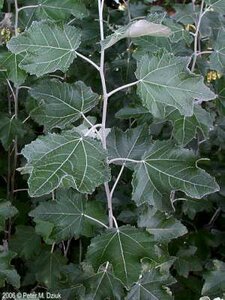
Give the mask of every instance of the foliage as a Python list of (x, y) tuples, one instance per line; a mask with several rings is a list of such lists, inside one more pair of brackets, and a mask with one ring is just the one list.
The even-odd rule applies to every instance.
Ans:
[(86, 299), (118, 299), (136, 300), (163, 299), (188, 300), (211, 299), (225, 296), (225, 231), (225, 170), (224, 148), (225, 140), (225, 43), (225, 1), (210, 0), (192, 1), (141, 1), (131, 0), (112, 9), (107, 7), (110, 1), (70, 0), (63, 1), (53, 0), (0, 0), (1, 15), (0, 58), (0, 143), (0, 173), (1, 177), (0, 200), (0, 292), (11, 292), (18, 296), (18, 292), (32, 293), (37, 300), (47, 293), (59, 294), (63, 300)]

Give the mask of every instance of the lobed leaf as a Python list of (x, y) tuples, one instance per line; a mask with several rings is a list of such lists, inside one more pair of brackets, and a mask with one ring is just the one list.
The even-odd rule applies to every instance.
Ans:
[(154, 208), (148, 207), (140, 210), (139, 211), (139, 215), (138, 226), (141, 227), (146, 227), (146, 229), (150, 234), (154, 235), (154, 237), (155, 241), (162, 242), (169, 242), (173, 239), (183, 235), (187, 233), (188, 232), (186, 227), (178, 220), (173, 217), (174, 216), (169, 216), (168, 214), (158, 211)]
[(216, 96), (209, 88), (204, 85), (202, 76), (191, 74), (187, 69), (187, 65), (190, 59), (188, 58), (175, 57), (168, 53), (164, 52), (158, 52), (157, 54), (152, 56), (146, 55), (137, 63), (137, 67), (136, 76), (139, 81), (137, 91), (142, 100), (143, 105), (155, 116), (162, 117), (162, 106), (170, 106), (179, 110), (180, 114), (187, 116), (191, 116), (193, 114), (194, 100), (208, 101), (214, 99)]
[(164, 197), (168, 197), (171, 191), (175, 191), (179, 190), (184, 192), (187, 195), (194, 198), (199, 198), (219, 190), (219, 187), (213, 178), (203, 170), (197, 167), (196, 162), (196, 158), (192, 152), (186, 149), (183, 149), (177, 146), (171, 141), (157, 141), (152, 146), (145, 154), (142, 159), (142, 162), (136, 166), (136, 169), (134, 174), (132, 183), (133, 187), (133, 198), (138, 205), (146, 202), (161, 209), (161, 202)]
[(49, 19), (57, 20), (56, 21), (60, 20), (64, 20), (68, 18), (71, 15), (79, 19), (83, 19), (83, 18), (88, 16), (88, 11), (86, 8), (85, 4), (80, 0), (65, 0), (61, 1), (55, 0), (38, 0), (38, 4), (39, 4), (35, 12), (39, 19), (45, 19), (47, 15)]
[(172, 294), (168, 287), (165, 286), (175, 283), (175, 281), (172, 277), (167, 274), (163, 274), (158, 270), (156, 269), (152, 269), (144, 274), (142, 278), (132, 287), (128, 294), (125, 300), (171, 300), (173, 299)]
[(107, 37), (106, 38), (106, 39), (102, 41), (102, 45), (104, 49), (106, 49), (110, 47), (120, 40), (126, 38), (133, 38), (143, 36), (151, 36), (164, 37), (168, 37), (171, 33), (170, 29), (167, 27), (161, 24), (157, 24), (146, 20), (139, 20), (137, 21), (133, 21), (127, 25), (121, 27), (117, 30), (111, 35)]
[(106, 154), (99, 142), (87, 137), (83, 137), (77, 133), (68, 131), (61, 134), (48, 134), (47, 136), (43, 136), (25, 147), (22, 151), (22, 153), (27, 160), (27, 164), (23, 167), (19, 169), (23, 173), (29, 173), (30, 175), (28, 182), (30, 196), (36, 197), (48, 194), (59, 186), (67, 188), (72, 187), (82, 193), (92, 193), (96, 187), (109, 180), (110, 174), (108, 167), (106, 165)]
[(79, 47), (81, 35), (80, 30), (74, 27), (66, 25), (60, 27), (52, 23), (40, 22), (34, 21), (27, 31), (11, 39), (7, 45), (8, 49), (15, 54), (24, 54), (25, 56), (18, 66), (32, 75), (42, 76), (42, 75), (53, 72), (60, 69), (62, 72), (66, 72), (76, 56), (75, 50)]
[(16, 288), (19, 288), (20, 284), (20, 277), (16, 270), (14, 268), (10, 263), (12, 259), (16, 256), (16, 253), (11, 251), (0, 251), (0, 287), (4, 287), (6, 281), (9, 285), (10, 284)]
[(98, 102), (99, 96), (95, 93), (81, 81), (74, 83), (70, 84), (66, 83), (62, 83), (57, 80), (52, 80), (47, 82), (45, 81), (40, 82), (39, 84), (31, 88), (30, 92), (29, 92), (32, 97), (36, 99), (36, 106), (30, 113), (33, 119), (39, 123), (39, 124), (44, 125), (49, 130), (55, 127), (64, 128), (81, 117), (81, 115), (91, 110)]
[(84, 195), (77, 193), (71, 189), (69, 190), (62, 190), (57, 192), (55, 201), (41, 202), (38, 207), (33, 210), (28, 214), (32, 217), (34, 217), (34, 222), (45, 221), (55, 224), (52, 230), (50, 238), (56, 241), (66, 240), (75, 236), (82, 235), (88, 236), (92, 236), (96, 227), (102, 227), (107, 221), (107, 217), (104, 211), (104, 208), (96, 203), (87, 200)]
[(108, 262), (112, 264), (113, 270), (113, 274), (119, 279), (127, 286), (129, 286), (138, 279), (141, 271), (141, 259), (145, 257), (150, 257), (153, 261), (157, 259), (151, 236), (148, 233), (130, 226), (123, 226), (117, 229), (115, 228), (109, 229), (104, 233), (92, 239), (91, 243), (88, 249), (86, 258), (88, 262), (90, 262), (96, 270), (104, 263)]
[[(117, 128), (113, 128), (107, 138), (107, 148), (109, 152), (109, 159), (120, 158), (126, 158), (131, 159), (140, 160), (142, 156), (145, 152), (150, 146), (151, 136), (150, 138), (149, 130), (148, 126), (142, 125), (144, 126), (139, 126), (135, 128), (129, 129), (125, 132), (124, 132)], [(124, 162), (123, 160), (114, 162), (117, 164), (123, 164)], [(126, 163), (126, 166), (132, 166), (132, 163)]]

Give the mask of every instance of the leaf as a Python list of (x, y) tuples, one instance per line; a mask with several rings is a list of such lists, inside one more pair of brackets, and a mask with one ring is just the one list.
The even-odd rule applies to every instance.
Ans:
[(18, 256), (27, 259), (25, 260), (30, 259), (36, 255), (37, 255), (40, 250), (41, 243), (41, 239), (35, 232), (34, 228), (30, 226), (28, 226), (20, 225), (16, 227), (16, 232), (11, 238), (9, 241), (9, 246), (12, 250), (17, 252)]
[(68, 239), (78, 235), (92, 236), (96, 226), (101, 227), (107, 222), (107, 217), (102, 206), (100, 206), (96, 203), (91, 201), (87, 201), (84, 195), (76, 193), (71, 189), (69, 190), (62, 190), (57, 192), (55, 201), (41, 202), (38, 207), (33, 210), (29, 213), (29, 216), (34, 217), (35, 222), (40, 220), (47, 221), (55, 225), (54, 226), (50, 238), (54, 239), (55, 241), (59, 241)]
[(22, 61), (23, 57), (22, 55), (19, 55), (8, 52), (4, 52), (0, 54), (0, 62), (1, 68), (6, 68), (7, 72), (6, 74), (9, 80), (13, 82), (15, 86), (15, 87), (19, 87), (22, 83), (23, 84), (27, 76), (25, 71), (20, 69), (18, 65)]
[(207, 274), (203, 275), (205, 282), (202, 289), (202, 295), (207, 295), (212, 297), (216, 297), (220, 296), (223, 297), (225, 292), (225, 264), (223, 261), (215, 260), (213, 262), (214, 268), (206, 273)]
[(225, 37), (225, 29), (223, 28), (221, 28), (218, 33), (216, 40), (213, 44), (213, 50), (214, 50), (210, 56), (210, 68), (214, 70), (216, 70), (222, 73), (224, 73), (225, 71), (225, 47), (223, 41)]
[(192, 116), (191, 117), (183, 116), (179, 113), (179, 111), (170, 107), (169, 106), (166, 110), (166, 119), (171, 121), (173, 124), (173, 135), (179, 144), (184, 146), (188, 144), (193, 138), (195, 138), (198, 130), (201, 132), (204, 139), (208, 138), (209, 134), (209, 131), (213, 129), (213, 119), (211, 115), (205, 110), (203, 109), (199, 106), (195, 105), (194, 108), (194, 112)]
[(114, 228), (109, 229), (104, 233), (92, 239), (91, 244), (88, 249), (86, 258), (88, 262), (90, 262), (96, 270), (104, 263), (108, 262), (112, 264), (114, 276), (121, 280), (126, 286), (130, 286), (133, 282), (137, 280), (140, 274), (141, 270), (141, 264), (140, 262), (143, 257), (149, 257), (153, 260), (155, 260), (156, 256), (154, 251), (153, 242), (150, 235), (148, 233), (130, 226), (123, 226), (117, 229)]
[(98, 272), (89, 277), (86, 278), (84, 284), (86, 286), (87, 290), (85, 297), (86, 300), (113, 299), (124, 299), (124, 287), (120, 281), (112, 274), (112, 270), (110, 268), (109, 263), (105, 263), (107, 264), (100, 266)]
[(136, 76), (139, 81), (137, 91), (142, 100), (143, 105), (155, 116), (161, 116), (161, 105), (171, 106), (179, 110), (182, 115), (191, 116), (193, 113), (194, 100), (196, 99), (204, 101), (214, 99), (216, 96), (211, 90), (204, 85), (202, 76), (191, 74), (187, 69), (187, 65), (189, 62), (189, 58), (174, 57), (170, 53), (162, 52), (151, 57), (148, 55), (143, 56), (141, 60), (137, 62), (137, 67)]
[(16, 256), (16, 253), (11, 251), (0, 251), (0, 287), (4, 287), (6, 281), (9, 285), (10, 284), (16, 288), (19, 288), (20, 284), (20, 277), (14, 268), (10, 263), (12, 259)]
[(26, 131), (25, 131), (23, 123), (19, 120), (14, 118), (15, 117), (9, 118), (5, 115), (1, 115), (0, 122), (0, 139), (2, 144), (6, 151), (7, 150), (8, 150), (15, 137), (21, 138), (25, 135)]
[(206, 195), (213, 192), (218, 191), (219, 187), (213, 178), (203, 170), (197, 167), (196, 162), (196, 158), (193, 152), (175, 145), (172, 141), (156, 141), (143, 157), (141, 163), (137, 164), (132, 183), (133, 187), (133, 200), (139, 205), (146, 202), (160, 209), (162, 199), (172, 191), (176, 191), (178, 190), (182, 191), (187, 195), (194, 198), (201, 198)]
[(4, 0), (0, 0), (0, 9), (2, 9), (4, 4)]
[(126, 300), (166, 300), (173, 299), (172, 294), (168, 287), (165, 286), (170, 285), (174, 283), (175, 281), (172, 277), (167, 274), (162, 274), (159, 270), (155, 269), (153, 269), (148, 272), (146, 272), (140, 280), (133, 286), (129, 292), (127, 298), (126, 296)]
[(179, 275), (187, 278), (189, 274), (189, 272), (194, 271), (200, 271), (202, 270), (202, 266), (198, 257), (195, 255), (197, 248), (193, 246), (188, 247), (190, 248), (181, 248), (176, 254), (177, 259), (174, 264), (174, 266), (177, 271)]
[(107, 37), (106, 38), (106, 39), (102, 41), (102, 45), (104, 49), (106, 49), (110, 47), (116, 43), (120, 40), (126, 38), (133, 38), (143, 36), (149, 36), (168, 37), (171, 33), (171, 32), (169, 28), (161, 24), (159, 24), (153, 23), (143, 19), (144, 20), (133, 21), (129, 24), (125, 26), (121, 27), (117, 30), (111, 35)]
[(31, 174), (28, 181), (29, 193), (31, 197), (36, 197), (48, 194), (59, 186), (68, 188), (72, 187), (83, 193), (92, 193), (96, 187), (109, 180), (109, 169), (105, 164), (106, 154), (99, 142), (87, 137), (83, 137), (77, 133), (68, 131), (61, 134), (50, 134), (40, 137), (30, 144), (25, 146), (22, 153), (27, 160), (27, 164), (23, 167), (19, 169), (23, 174), (27, 173)]
[(5, 199), (0, 199), (0, 231), (6, 230), (5, 229), (5, 221), (10, 218), (14, 216), (18, 213), (18, 210), (13, 206), (12, 205), (10, 201), (6, 201)]
[(225, 2), (222, 0), (206, 0), (206, 4), (207, 4), (211, 7), (207, 8), (210, 10), (212, 9), (217, 12), (221, 14), (224, 14), (225, 12)]
[(33, 74), (39, 76), (59, 70), (66, 72), (76, 56), (76, 50), (79, 46), (80, 42), (80, 30), (74, 27), (66, 25), (62, 28), (52, 23), (38, 22), (33, 22), (27, 31), (11, 39), (7, 45), (8, 49), (15, 54), (25, 54), (24, 58), (18, 66), (33, 75)]
[(149, 111), (145, 108), (142, 106), (136, 106), (134, 107), (125, 107), (119, 110), (115, 115), (116, 118), (122, 119), (137, 118), (139, 116), (146, 115), (150, 115)]
[(173, 217), (174, 216), (169, 216), (168, 214), (158, 211), (154, 208), (148, 207), (147, 208), (143, 208), (139, 210), (139, 215), (138, 226), (141, 227), (146, 227), (146, 229), (150, 234), (154, 235), (154, 237), (155, 241), (162, 242), (169, 242), (173, 239), (183, 235), (187, 233), (188, 232), (186, 227), (178, 220)]
[[(143, 125), (135, 128), (129, 129), (125, 132), (124, 132), (117, 128), (113, 128), (107, 138), (107, 147), (109, 154), (109, 159), (120, 158), (125, 158), (129, 159), (140, 160), (145, 151), (150, 147), (150, 143), (151, 139), (148, 126), (143, 126)], [(121, 161), (117, 161), (114, 163), (122, 165), (125, 162), (122, 160)], [(126, 163), (126, 166), (131, 166), (135, 164), (128, 162), (130, 163)]]
[(36, 106), (30, 113), (33, 119), (40, 124), (44, 124), (47, 130), (49, 130), (55, 127), (64, 128), (81, 117), (81, 114), (84, 114), (92, 109), (98, 102), (99, 97), (96, 93), (92, 92), (91, 88), (86, 86), (83, 82), (79, 81), (73, 84), (63, 83), (59, 81), (53, 80), (55, 81), (43, 81), (41, 82), (30, 90), (30, 95), (37, 100), (36, 102)]
[(35, 260), (29, 262), (29, 272), (31, 273), (27, 273), (27, 276), (31, 276), (31, 274), (35, 275), (35, 277), (38, 283), (43, 284), (48, 288), (53, 288), (58, 285), (57, 284), (61, 277), (61, 268), (65, 265), (66, 265), (67, 260), (59, 251), (55, 251), (51, 254), (51, 250), (46, 248), (41, 251), (39, 255), (35, 257)]
[(37, 9), (36, 10), (36, 15), (37, 15), (39, 19), (45, 19), (47, 15), (49, 19), (57, 20), (55, 21), (63, 20), (67, 19), (70, 15), (72, 15), (76, 18), (81, 19), (88, 16), (88, 12), (83, 2), (78, 0), (77, 1), (69, 0), (60, 1), (56, 0), (39, 0), (38, 2), (39, 4)]
[(183, 213), (188, 216), (191, 220), (193, 220), (198, 212), (206, 211), (209, 212), (213, 208), (213, 204), (209, 199), (205, 198), (201, 200), (197, 199), (186, 198), (188, 199), (184, 199), (182, 206)]

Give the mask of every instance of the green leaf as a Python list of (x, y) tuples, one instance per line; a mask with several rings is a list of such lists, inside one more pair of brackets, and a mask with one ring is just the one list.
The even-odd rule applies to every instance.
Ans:
[(34, 220), (35, 222), (40, 220), (47, 221), (55, 225), (54, 226), (50, 238), (59, 241), (68, 239), (78, 235), (92, 236), (97, 225), (101, 227), (107, 222), (107, 217), (104, 211), (103, 207), (94, 202), (87, 201), (84, 195), (76, 193), (71, 189), (69, 190), (62, 190), (57, 192), (55, 201), (41, 202), (38, 207), (29, 213), (30, 216), (35, 218)]
[(116, 118), (123, 119), (136, 118), (140, 116), (150, 115), (149, 111), (145, 108), (142, 106), (137, 106), (133, 107), (125, 107), (119, 110), (115, 115)]
[(0, 0), (0, 9), (2, 9), (4, 4), (4, 0)]
[(6, 151), (7, 150), (8, 150), (15, 137), (21, 138), (25, 135), (26, 131), (25, 131), (23, 123), (19, 120), (14, 117), (10, 118), (4, 115), (1, 115), (0, 122), (0, 139), (2, 144)]
[[(124, 132), (117, 128), (113, 128), (107, 138), (107, 147), (109, 154), (109, 159), (120, 158), (126, 158), (131, 159), (140, 160), (142, 156), (145, 152), (150, 146), (151, 139), (148, 126), (143, 125), (135, 128), (129, 129), (125, 132)], [(122, 165), (125, 162), (122, 160), (121, 161), (117, 161), (114, 163)], [(126, 166), (132, 166), (132, 163), (126, 163)]]
[(24, 58), (18, 66), (31, 74), (39, 76), (59, 70), (66, 72), (76, 56), (76, 50), (79, 46), (80, 42), (80, 30), (74, 27), (66, 25), (62, 28), (52, 23), (38, 22), (33, 22), (27, 31), (11, 39), (7, 45), (8, 49), (15, 54), (25, 54)]
[(23, 58), (23, 57), (24, 56), (15, 54), (8, 52), (4, 52), (0, 54), (0, 62), (1, 68), (6, 68), (7, 72), (6, 75), (10, 81), (11, 81), (14, 83), (15, 87), (17, 87), (24, 83), (25, 80), (27, 76), (25, 71), (19, 68), (18, 64), (19, 65)]
[(6, 281), (9, 285), (10, 284), (16, 288), (19, 288), (20, 284), (20, 277), (14, 268), (10, 263), (12, 259), (16, 256), (16, 253), (11, 251), (0, 251), (0, 287), (4, 287)]
[(223, 297), (225, 292), (225, 263), (221, 261), (217, 260), (214, 260), (213, 263), (214, 267), (213, 270), (208, 271), (204, 276), (205, 282), (202, 289), (202, 295), (207, 295), (211, 297), (216, 297), (220, 296)]
[(85, 299), (88, 300), (110, 299), (124, 299), (124, 287), (120, 281), (112, 274), (112, 270), (111, 270), (108, 262), (100, 267), (97, 273), (93, 274), (85, 279), (84, 284), (85, 285), (87, 290), (85, 295)]
[(148, 272), (144, 273), (143, 277), (132, 287), (125, 300), (168, 300), (173, 299), (172, 294), (170, 290), (167, 286), (173, 284), (175, 281), (172, 277), (167, 274), (162, 274), (159, 270), (155, 269), (153, 269)]
[(191, 74), (187, 69), (187, 66), (189, 62), (189, 58), (175, 57), (165, 52), (158, 52), (156, 55), (152, 56), (145, 55), (137, 64), (136, 76), (139, 81), (137, 91), (142, 100), (143, 105), (155, 116), (162, 116), (161, 105), (171, 106), (179, 110), (182, 115), (191, 116), (193, 113), (194, 101), (195, 99), (203, 101), (214, 99), (216, 96), (209, 88), (204, 85), (202, 76)]
[(158, 211), (154, 208), (148, 207), (147, 208), (143, 207), (139, 212), (139, 217), (138, 226), (141, 227), (146, 227), (146, 229), (150, 234), (154, 235), (154, 237), (155, 241), (162, 242), (168, 242), (173, 239), (183, 235), (187, 233), (188, 232), (186, 228), (180, 221), (176, 219), (172, 216), (169, 216), (168, 214)]
[(39, 0), (38, 3), (39, 4), (37, 9), (36, 10), (36, 14), (39, 19), (45, 19), (46, 17), (57, 21), (66, 19), (71, 15), (72, 15), (76, 18), (81, 19), (88, 16), (88, 12), (86, 8), (84, 3), (81, 3), (83, 2), (79, 0), (73, 1), (75, 0), (65, 0), (61, 1), (55, 0)]
[(32, 87), (29, 93), (32, 97), (36, 99), (36, 107), (30, 113), (32, 118), (40, 124), (44, 124), (47, 130), (49, 130), (55, 127), (63, 128), (69, 125), (81, 117), (81, 114), (84, 114), (92, 109), (98, 102), (99, 96), (95, 93), (92, 92), (91, 88), (87, 87), (83, 82), (79, 81), (73, 84), (63, 83), (59, 81), (53, 80), (55, 81), (44, 81), (40, 82), (37, 86)]
[(183, 116), (179, 113), (179, 111), (170, 107), (169, 106), (166, 110), (166, 119), (171, 121), (173, 124), (173, 135), (179, 144), (184, 146), (188, 144), (196, 135), (199, 129), (204, 139), (208, 138), (209, 134), (209, 131), (213, 129), (213, 119), (211, 115), (206, 111), (199, 106), (195, 105), (194, 108), (194, 112), (192, 116), (191, 117)]
[(222, 73), (224, 73), (225, 71), (225, 47), (223, 42), (225, 38), (225, 29), (223, 28), (221, 28), (218, 33), (216, 41), (213, 44), (213, 50), (214, 50), (210, 56), (210, 68), (214, 70), (216, 70)]
[(143, 19), (144, 20), (133, 21), (127, 25), (122, 27), (121, 27), (117, 30), (111, 35), (107, 37), (106, 38), (102, 43), (103, 48), (106, 49), (110, 47), (120, 40), (126, 38), (133, 38), (143, 36), (149, 36), (168, 37), (171, 33), (171, 32), (169, 28), (161, 24), (159, 24), (153, 23)]
[(9, 242), (9, 246), (12, 250), (17, 252), (18, 256), (19, 256), (26, 259), (30, 259), (36, 255), (40, 250), (41, 243), (41, 239), (35, 232), (34, 228), (30, 226), (29, 226), (20, 225), (16, 227), (16, 232), (11, 238)]
[(202, 266), (198, 257), (195, 255), (197, 248), (193, 246), (188, 247), (190, 248), (181, 248), (176, 254), (177, 259), (174, 264), (174, 266), (177, 271), (179, 275), (187, 278), (189, 274), (189, 272), (194, 271), (200, 271), (202, 270)]
[(109, 229), (104, 233), (92, 239), (91, 244), (88, 249), (86, 258), (88, 262), (90, 262), (96, 270), (104, 263), (108, 262), (112, 264), (113, 270), (114, 275), (119, 279), (127, 286), (129, 286), (138, 279), (141, 271), (141, 258), (148, 257), (154, 260), (156, 259), (155, 250), (154, 251), (153, 241), (148, 233), (130, 226), (124, 226), (117, 229), (115, 228)]
[(205, 198), (201, 200), (197, 199), (185, 198), (187, 199), (182, 199), (184, 200), (182, 206), (183, 213), (188, 216), (192, 221), (198, 212), (207, 211), (207, 212), (211, 211), (213, 207), (213, 203), (209, 199)]
[(36, 225), (35, 228), (35, 232), (43, 237), (44, 241), (47, 245), (51, 245), (55, 242), (54, 241), (50, 236), (53, 230), (54, 226), (54, 224), (47, 221), (43, 221), (39, 219), (35, 220)]
[(224, 14), (225, 12), (225, 4), (224, 0), (207, 0), (205, 1), (210, 7), (209, 6), (210, 11), (212, 9), (217, 12), (221, 14)]
[(51, 249), (43, 249), (37, 257), (33, 260), (29, 262), (29, 272), (31, 273), (27, 273), (27, 276), (32, 276), (28, 274), (32, 274), (36, 276), (35, 277), (38, 283), (43, 284), (48, 288), (52, 288), (56, 287), (58, 282), (61, 278), (61, 268), (65, 265), (66, 265), (67, 260), (59, 251), (55, 251), (51, 254)]
[(203, 170), (197, 167), (196, 162), (196, 158), (192, 151), (178, 147), (171, 141), (157, 141), (152, 146), (145, 154), (142, 159), (142, 163), (137, 164), (132, 183), (133, 187), (133, 198), (138, 205), (147, 202), (160, 209), (161, 209), (161, 202), (166, 195), (167, 198), (171, 191), (175, 191), (179, 190), (184, 192), (187, 195), (194, 198), (200, 198), (208, 194), (219, 190), (219, 187), (213, 178)]
[(31, 174), (28, 181), (30, 197), (36, 197), (48, 194), (59, 186), (68, 188), (72, 187), (83, 193), (92, 193), (96, 187), (109, 180), (109, 169), (106, 165), (106, 154), (99, 142), (87, 137), (83, 137), (77, 133), (68, 131), (61, 134), (50, 134), (41, 137), (30, 144), (25, 146), (22, 153), (27, 160), (27, 164), (23, 167), (19, 169), (23, 174), (27, 173)]
[(18, 213), (18, 210), (13, 206), (12, 205), (10, 201), (6, 201), (5, 199), (0, 199), (0, 231), (1, 231), (5, 230), (5, 221), (9, 218), (13, 217), (14, 216)]

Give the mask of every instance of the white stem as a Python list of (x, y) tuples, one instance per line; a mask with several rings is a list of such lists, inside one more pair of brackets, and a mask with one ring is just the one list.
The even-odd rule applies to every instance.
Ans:
[(86, 61), (97, 69), (98, 73), (100, 70), (100, 69), (98, 65), (88, 58), (80, 53), (76, 51), (75, 50), (76, 55), (80, 57), (84, 60)]
[(198, 21), (196, 25), (196, 31), (194, 37), (194, 54), (193, 61), (191, 69), (192, 73), (194, 70), (197, 58), (198, 48), (198, 44), (199, 32), (202, 19), (205, 14), (208, 10), (209, 9), (205, 9), (205, 11), (203, 11), (204, 5), (204, 0), (202, 0), (200, 10), (199, 17)]
[[(105, 55), (105, 51), (103, 47), (101, 45), (100, 62), (100, 68), (99, 70), (101, 81), (103, 96), (103, 100), (102, 121), (102, 145), (105, 150), (106, 148), (106, 123), (107, 115), (108, 97), (106, 84), (104, 71)], [(108, 182), (105, 182), (104, 184), (106, 196), (107, 197), (108, 209), (109, 227), (112, 228), (113, 226), (113, 219), (112, 200), (110, 196), (110, 191)], [(101, 41), (105, 40), (104, 39), (103, 12), (104, 3), (104, 0), (98, 0), (99, 23)]]
[(25, 6), (18, 8), (18, 12), (19, 12), (25, 9), (29, 9), (34, 8), (41, 7), (41, 4), (37, 5), (33, 5)]
[(127, 158), (116, 158), (109, 160), (108, 164), (110, 164), (117, 161), (130, 162), (137, 163), (141, 163), (144, 161), (140, 160), (136, 160)]
[(82, 214), (83, 216), (95, 222), (108, 229), (108, 226), (102, 222), (85, 214)]
[(95, 125), (94, 125), (88, 130), (84, 136), (88, 136), (92, 131), (94, 131), (98, 134), (96, 135), (100, 136), (101, 139), (101, 136), (98, 131), (96, 131), (96, 128), (101, 128), (102, 126), (102, 124), (97, 124)]
[(125, 167), (125, 164), (123, 164), (118, 175), (114, 184), (110, 192), (110, 198), (112, 199), (113, 198), (113, 194), (118, 183)]
[(113, 220), (114, 223), (116, 228), (118, 229), (118, 225), (116, 220), (114, 216), (112, 216)]
[(119, 87), (115, 89), (108, 93), (108, 97), (110, 97), (117, 92), (130, 87), (135, 85), (139, 83), (141, 81), (139, 80), (131, 83), (129, 83), (127, 84)]

